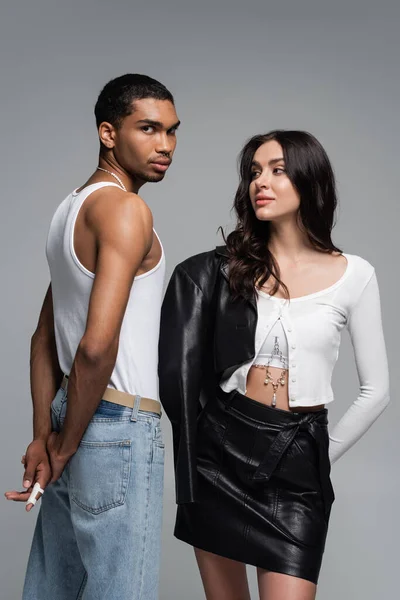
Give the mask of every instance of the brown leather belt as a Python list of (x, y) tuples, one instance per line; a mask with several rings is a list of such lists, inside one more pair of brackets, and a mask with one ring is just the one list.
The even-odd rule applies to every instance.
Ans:
[[(133, 408), (135, 403), (136, 396), (134, 395), (107, 387), (101, 399), (123, 406)], [(140, 397), (139, 411), (142, 411), (155, 413), (161, 415), (161, 406), (159, 402), (150, 398)], [(68, 376), (64, 375), (61, 385), (61, 388), (65, 390), (68, 383)]]

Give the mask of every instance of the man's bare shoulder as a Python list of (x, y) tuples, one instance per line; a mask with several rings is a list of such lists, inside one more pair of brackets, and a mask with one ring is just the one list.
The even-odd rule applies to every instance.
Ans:
[(152, 214), (150, 209), (144, 200), (137, 194), (123, 191), (122, 189), (115, 187), (107, 187), (97, 191), (95, 196), (87, 209), (86, 216), (87, 225), (98, 235), (104, 236), (135, 235), (139, 232), (145, 235), (146, 237), (152, 234), (153, 220)]

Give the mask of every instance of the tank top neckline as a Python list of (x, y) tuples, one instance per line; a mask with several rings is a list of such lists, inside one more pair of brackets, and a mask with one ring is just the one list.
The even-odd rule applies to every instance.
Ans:
[(113, 182), (101, 181), (102, 182), (98, 182), (90, 184), (84, 187), (78, 192), (79, 188), (74, 189), (72, 193), (72, 196), (76, 197), (90, 188), (95, 186), (99, 186), (99, 188), (104, 187), (110, 186), (117, 187), (123, 191), (126, 191), (117, 183)]

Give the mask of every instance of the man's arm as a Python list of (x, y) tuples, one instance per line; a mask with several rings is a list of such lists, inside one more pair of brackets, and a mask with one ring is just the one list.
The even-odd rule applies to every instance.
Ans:
[(52, 293), (51, 284), (46, 293), (37, 328), (31, 339), (30, 366), (30, 378), (33, 407), (33, 439), (46, 443), (51, 432), (51, 421), (50, 406), (61, 383), (62, 375), (58, 360), (55, 337)]
[[(46, 447), (47, 441), (51, 431), (51, 424), (50, 405), (61, 382), (62, 374), (58, 362), (55, 338), (52, 293), (50, 285), (45, 296), (37, 327), (31, 339), (30, 364), (30, 376), (33, 407), (33, 441), (29, 445), (23, 458), (25, 469), (22, 486), (28, 490), (24, 492), (6, 492), (7, 499), (24, 502), (29, 496), (34, 483), (38, 482), (43, 489), (51, 478), (50, 465)], [(29, 504), (27, 510), (31, 509), (33, 505)]]
[(95, 235), (98, 251), (95, 277), (90, 299), (86, 329), (75, 356), (68, 383), (68, 398), (66, 415), (63, 427), (60, 434), (52, 433), (47, 445), (50, 456), (52, 469), (52, 482), (59, 478), (67, 462), (75, 452), (109, 382), (117, 358), (120, 330), (134, 277), (144, 258), (150, 252), (153, 237), (151, 212), (141, 198), (134, 194), (125, 194), (115, 202), (99, 202), (94, 204), (88, 218), (88, 225)]

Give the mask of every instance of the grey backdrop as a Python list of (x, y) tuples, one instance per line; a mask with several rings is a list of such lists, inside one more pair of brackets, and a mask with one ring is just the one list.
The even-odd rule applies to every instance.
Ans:
[[(232, 224), (229, 212), (237, 181), (236, 156), (247, 137), (276, 127), (305, 129), (314, 133), (326, 147), (336, 170), (341, 203), (334, 239), (347, 253), (360, 254), (375, 265), (380, 283), (385, 331), (391, 370), (392, 405), (362, 440), (332, 469), (337, 498), (334, 506), (318, 597), (327, 600), (371, 600), (396, 596), (398, 576), (399, 445), (398, 440), (399, 337), (398, 318), (398, 200), (399, 12), (381, 2), (376, 12), (365, 4), (337, 3), (322, 8), (316, 1), (271, 7), (261, 1), (184, 3), (154, 1), (148, 4), (101, 0), (60, 2), (15, 0), (2, 10), (0, 27), (2, 208), (1, 213), (1, 423), (0, 479), (3, 490), (19, 486), (22, 472), (19, 460), (32, 434), (28, 372), (29, 344), (49, 277), (44, 254), (45, 236), (54, 209), (71, 189), (81, 185), (96, 164), (98, 146), (92, 110), (98, 91), (107, 80), (126, 72), (143, 72), (161, 80), (173, 91), (182, 125), (174, 163), (163, 184), (145, 186), (141, 193), (154, 211), (155, 225), (167, 250), (168, 276), (176, 263), (191, 254), (212, 248), (217, 242), (216, 226)], [(161, 589), (160, 600), (196, 600), (204, 597), (191, 548), (173, 539), (174, 503), (170, 430), (167, 420), (163, 421), (167, 448)], [(0, 600), (19, 599), (37, 509), (25, 515), (24, 506), (1, 501)], [(339, 363), (333, 376), (337, 400), (329, 411), (333, 423), (357, 395), (357, 381), (350, 343), (345, 333)], [(254, 573), (249, 569), (255, 599), (256, 593)]]

